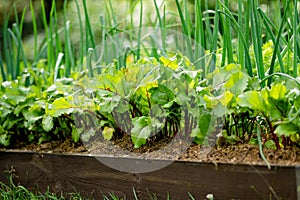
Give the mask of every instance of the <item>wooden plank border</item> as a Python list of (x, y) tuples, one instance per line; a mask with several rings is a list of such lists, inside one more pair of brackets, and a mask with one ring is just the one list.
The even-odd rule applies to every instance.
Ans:
[[(135, 188), (137, 195), (143, 199), (148, 199), (150, 193), (155, 193), (158, 199), (165, 199), (168, 195), (173, 199), (188, 199), (188, 192), (192, 194), (196, 199), (205, 199), (207, 194), (213, 194), (216, 199), (297, 199), (297, 191), (299, 180), (297, 180), (299, 168), (291, 166), (272, 166), (271, 170), (264, 166), (222, 164), (176, 161), (164, 168), (153, 172), (143, 173), (127, 173), (118, 171), (110, 168), (100, 162), (97, 157), (85, 155), (57, 154), (11, 151), (0, 151), (0, 182), (7, 182), (5, 171), (12, 167), (15, 169), (16, 181), (33, 190), (45, 191), (48, 187), (53, 192), (79, 192), (83, 195), (97, 199), (101, 198), (103, 193), (107, 194), (111, 192), (119, 196), (125, 196), (129, 199), (134, 199), (132, 190)], [(120, 158), (106, 157), (104, 156), (100, 158), (111, 160)], [(130, 158), (121, 158), (126, 159), (130, 162), (135, 162), (135, 160)]]

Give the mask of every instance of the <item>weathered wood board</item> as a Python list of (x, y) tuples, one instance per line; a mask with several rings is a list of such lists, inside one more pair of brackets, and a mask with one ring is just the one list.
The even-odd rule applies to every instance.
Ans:
[[(118, 171), (110, 168), (100, 162), (96, 157), (84, 155), (58, 154), (41, 154), (32, 152), (0, 151), (0, 182), (7, 182), (5, 171), (13, 167), (16, 175), (15, 181), (22, 184), (30, 189), (39, 189), (39, 191), (45, 191), (48, 187), (51, 191), (60, 193), (62, 191), (67, 193), (74, 192), (79, 192), (85, 196), (100, 199), (103, 193), (107, 194), (111, 192), (121, 197), (125, 196), (129, 199), (134, 199), (132, 190), (135, 188), (137, 195), (143, 199), (150, 199), (149, 194), (154, 193), (160, 199), (167, 199), (168, 194), (173, 199), (180, 199), (184, 200), (188, 199), (188, 193), (192, 194), (196, 199), (205, 199), (207, 194), (213, 194), (216, 199), (297, 199), (297, 178), (299, 179), (298, 167), (273, 166), (271, 170), (264, 166), (257, 166), (241, 165), (202, 163), (177, 161), (162, 169), (153, 172), (143, 173), (127, 173)], [(117, 159), (119, 158), (104, 157), (100, 159)], [(129, 159), (129, 162), (135, 162), (134, 159), (126, 158), (122, 159)]]

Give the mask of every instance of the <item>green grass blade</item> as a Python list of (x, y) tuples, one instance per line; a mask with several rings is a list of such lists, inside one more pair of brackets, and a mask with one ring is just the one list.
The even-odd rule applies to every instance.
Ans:
[[(279, 29), (278, 34), (274, 47), (274, 52), (272, 56), (269, 72), (268, 74), (269, 76), (273, 74), (274, 72), (275, 67), (276, 53), (277, 52), (279, 48), (281, 35), (283, 31), (285, 23), (286, 23), (286, 17), (288, 12), (287, 11), (289, 7), (289, 0), (287, 0), (284, 8), (284, 12), (281, 23)], [(270, 86), (272, 82), (272, 78), (268, 79), (268, 86)]]
[(138, 36), (137, 45), (137, 53), (136, 57), (137, 55), (137, 60), (141, 59), (140, 58), (141, 46), (141, 34), (143, 23), (143, 0), (140, 0), (140, 9), (139, 24)]
[[(225, 18), (224, 21), (223, 25), (224, 34), (224, 38), (226, 41), (226, 42), (223, 48), (226, 48), (227, 50), (227, 57), (228, 63), (233, 63), (234, 61), (233, 57), (232, 42), (232, 35), (231, 31), (230, 20), (229, 18)], [(227, 8), (229, 7), (229, 3), (228, 0), (225, 0), (224, 3), (224, 4)]]
[(135, 188), (133, 188), (133, 192), (135, 200), (138, 200), (139, 199), (136, 193)]
[(181, 22), (183, 31), (185, 35), (186, 33), (187, 37), (188, 35), (189, 37), (188, 26), (184, 18), (184, 17), (181, 6), (178, 0), (175, 0), (176, 5), (177, 7)]
[(158, 20), (160, 29), (161, 28), (163, 28), (163, 22), (159, 9), (157, 4), (157, 0), (153, 0), (156, 13), (156, 17)]
[(37, 61), (38, 51), (38, 37), (37, 39), (38, 34), (37, 29), (37, 25), (35, 11), (33, 5), (32, 0), (30, 0), (30, 4), (31, 18), (33, 26), (33, 32), (34, 42), (33, 46), (34, 50), (34, 60)]
[(74, 62), (75, 64), (74, 58), (72, 53), (72, 49), (71, 44), (72, 46), (70, 39), (70, 21), (67, 21), (66, 17), (67, 15), (67, 1), (65, 1), (64, 4), (63, 8), (64, 16), (64, 23), (65, 41), (65, 77), (69, 77), (71, 73), (71, 68), (75, 66)]
[(192, 22), (189, 14), (190, 12), (188, 8), (188, 2), (186, 1), (182, 1), (183, 7), (183, 11), (184, 17), (186, 24), (187, 30), (187, 34), (190, 38), (192, 35), (193, 31), (191, 25), (192, 27), (193, 22)]
[(208, 0), (204, 0), (204, 7), (206, 12), (203, 12), (203, 17), (207, 19), (208, 20), (204, 20), (205, 26), (205, 35), (207, 39), (205, 41), (205, 46), (202, 47), (205, 49), (210, 49), (211, 43), (210, 44), (211, 39), (213, 36), (212, 25), (210, 20), (210, 16), (208, 10), (209, 12)]
[[(23, 46), (22, 37), (23, 29), (23, 25), (25, 20), (25, 16), (27, 8), (26, 6), (23, 10), (20, 22), (19, 27), (16, 27), (16, 31), (18, 36), (19, 42), (20, 53), (22, 54), (24, 65), (26, 69), (28, 67), (28, 63), (25, 51)], [(17, 74), (19, 74), (18, 72)]]
[(62, 46), (60, 38), (59, 34), (60, 35), (59, 31), (58, 22), (57, 10), (55, 0), (53, 0), (52, 3), (53, 9), (50, 11), (53, 13), (49, 15), (54, 17), (52, 18), (53, 22), (53, 23), (55, 35), (55, 56), (53, 57), (57, 58), (60, 52), (62, 52)]
[[(20, 56), (19, 41), (15, 33), (9, 28), (8, 27), (8, 32), (10, 35), (12, 39), (13, 42), (14, 40), (14, 43), (17, 49), (17, 55), (14, 55), (14, 47), (12, 47), (12, 49), (10, 53), (11, 53), (13, 57), (11, 58), (13, 59), (15, 58), (16, 59), (15, 62), (13, 60), (12, 64), (14, 64), (10, 67), (11, 69), (10, 73), (12, 80), (13, 80), (17, 78), (17, 72), (19, 71), (20, 63)], [(13, 43), (10, 44), (13, 45)]]
[(220, 16), (218, 11), (219, 5), (218, 1), (216, 1), (215, 9), (214, 24), (212, 37), (211, 44), (210, 52), (212, 53), (212, 62), (210, 63), (209, 64), (210, 67), (209, 70), (210, 73), (214, 71), (215, 69), (216, 58), (216, 54), (215, 52), (217, 51), (218, 45), (219, 26), (219, 18)]
[(274, 76), (278, 76), (287, 78), (293, 81), (300, 87), (300, 81), (297, 79), (285, 73), (279, 73), (281, 72), (276, 73), (276, 72), (272, 74), (265, 77), (262, 81), (262, 82), (267, 80), (273, 77)]
[(52, 33), (51, 29), (48, 25), (47, 21), (45, 5), (44, 4), (44, 0), (41, 0), (41, 8), (42, 16), (45, 32), (47, 44), (47, 71), (50, 72), (52, 68), (52, 64), (53, 60), (52, 53), (53, 52), (52, 49)]
[[(251, 24), (252, 42), (254, 50), (256, 65), (256, 67), (259, 79), (261, 80), (264, 78), (265, 74), (263, 62), (262, 47), (262, 31), (260, 21), (258, 14), (257, 8), (257, 4), (256, 0), (249, 0), (248, 3), (250, 4), (252, 12), (251, 17)], [(261, 83), (261, 87), (264, 87), (265, 83)]]
[(94, 77), (94, 73), (92, 65), (92, 56), (94, 51), (91, 47), (88, 51), (88, 54), (86, 60), (86, 65), (88, 69), (88, 74), (90, 78)]
[[(240, 26), (243, 27), (244, 27), (244, 33), (243, 37), (245, 38), (246, 44), (244, 45), (245, 47), (245, 51), (246, 55), (248, 54), (250, 45), (249, 46), (251, 36), (250, 25), (250, 20), (251, 10), (250, 6), (246, 5), (245, 4), (248, 1), (244, 1), (244, 2), (245, 8), (245, 17), (244, 26)], [(248, 60), (246, 56), (245, 59), (245, 66), (247, 66), (248, 72), (249, 74), (249, 71), (252, 75), (250, 76), (253, 76), (252, 68), (252, 64), (250, 58), (250, 56)], [(251, 69), (251, 73), (250, 71)]]
[(190, 200), (195, 200), (195, 198), (191, 195), (193, 194), (189, 193), (188, 194)]
[(165, 26), (166, 24), (165, 19), (166, 21), (165, 8), (164, 6), (164, 14), (162, 19), (157, 3), (157, 1), (156, 0), (152, 0), (154, 1), (155, 11), (156, 9), (156, 15), (159, 23), (159, 27), (161, 31), (162, 41), (162, 50), (165, 50), (166, 46), (166, 34), (165, 30), (166, 28)]
[(100, 17), (100, 23), (102, 27), (102, 47), (101, 54), (99, 58), (99, 62), (101, 63), (102, 61), (107, 62), (108, 60), (107, 50), (106, 39), (107, 34), (106, 31), (105, 17), (106, 16), (102, 15)]
[(83, 27), (81, 14), (80, 9), (79, 3), (78, 0), (76, 0), (75, 3), (76, 3), (76, 7), (78, 16), (79, 23), (80, 37), (80, 46), (79, 59), (79, 63), (77, 63), (78, 65), (78, 70), (80, 71), (84, 70), (82, 68), (83, 64), (85, 51), (83, 50), (85, 49), (84, 44), (84, 31)]
[[(114, 37), (114, 41), (112, 47), (111, 46), (112, 51), (109, 49), (107, 49), (109, 54), (110, 54), (110, 58), (111, 60), (117, 58), (118, 60), (118, 62), (116, 64), (116, 68), (119, 69), (122, 67), (124, 67), (124, 59), (123, 57), (119, 55), (119, 51), (122, 46), (122, 42), (123, 38), (115, 37), (114, 36), (115, 33), (118, 33), (123, 30), (121, 30), (117, 28), (119, 26), (120, 22), (118, 22), (116, 16), (117, 16), (114, 10), (111, 0), (108, 0), (108, 3), (106, 7), (107, 13), (108, 13), (110, 17), (108, 18), (109, 22), (109, 26), (112, 27), (110, 31), (107, 32), (109, 32), (113, 35), (111, 36)], [(110, 60), (109, 62), (111, 62)]]
[(111, 0), (108, 0), (108, 5), (111, 12), (111, 14), (114, 25), (118, 24), (118, 23), (115, 12), (114, 11)]
[(20, 34), (18, 35), (22, 36), (23, 30), (23, 25), (25, 20), (25, 16), (27, 9), (27, 8), (26, 6), (23, 10), (21, 17), (20, 23), (19, 21), (17, 24), (17, 25), (19, 25), (18, 29), (19, 27), (19, 32)]
[[(18, 13), (16, 7), (15, 3), (13, 7), (14, 8), (15, 22), (12, 26), (12, 32), (10, 28), (9, 31), (15, 43), (15, 44), (17, 51), (16, 58), (15, 56), (16, 61), (16, 65), (15, 65), (13, 70), (13, 74), (12, 78), (15, 79), (16, 79), (20, 72), (20, 67), (21, 60), (20, 56), (21, 52), (20, 39), (20, 32), (18, 31), (19, 19)], [(13, 50), (13, 54), (15, 53)]]
[[(95, 46), (95, 41), (94, 36), (91, 25), (88, 12), (87, 7), (86, 0), (83, 0), (84, 13), (85, 17), (86, 27), (86, 43), (89, 44), (89, 40), (91, 43), (91, 47), (94, 49), (96, 45)], [(87, 47), (85, 48), (89, 48), (89, 45), (87, 45)]]
[[(227, 42), (228, 40), (226, 39), (226, 35), (227, 34), (223, 33), (222, 38), (222, 53), (221, 66), (224, 66), (226, 63), (227, 48)], [(229, 13), (232, 15), (231, 10), (230, 12), (229, 10), (225, 4), (220, 3), (221, 7), (224, 11), (220, 11), (223, 12), (224, 12), (225, 16), (220, 15), (220, 22), (222, 26), (222, 30), (223, 29), (228, 27), (225, 27), (225, 18), (227, 14), (229, 16), (228, 13)], [(229, 12), (225, 14), (226, 8), (227, 8)]]
[(4, 68), (4, 65), (2, 59), (2, 55), (0, 55), (0, 66), (1, 72), (2, 80), (0, 80), (0, 81), (4, 81), (3, 82), (7, 80)]
[(189, 26), (187, 21), (184, 17), (181, 6), (178, 0), (175, 0), (176, 5), (180, 18), (183, 31), (184, 35), (185, 34), (187, 38), (186, 44), (187, 42), (188, 53), (187, 51), (188, 55), (186, 56), (189, 56), (190, 60), (194, 61), (194, 58), (192, 48), (192, 44), (190, 39), (191, 37), (190, 38), (190, 33), (188, 27)]
[(7, 16), (11, 16), (12, 12), (12, 8), (11, 7), (8, 11), (6, 10), (4, 11), (6, 18), (5, 16), (2, 29), (3, 39), (3, 49), (5, 49), (4, 54), (4, 61), (6, 64), (6, 80), (11, 80), (13, 75), (15, 63), (13, 50), (12, 39), (9, 32), (9, 26), (8, 28), (9, 21), (9, 17)]
[(54, 73), (54, 80), (52, 81), (56, 82), (57, 79), (60, 78), (60, 67), (62, 59), (64, 55), (63, 53), (59, 53), (58, 56), (55, 66)]
[(4, 24), (3, 33), (3, 49), (5, 49), (4, 54), (6, 65), (6, 70), (7, 74), (6, 76), (6, 80), (8, 80), (13, 77), (12, 76), (14, 67), (14, 59), (12, 53), (13, 52), (12, 47), (12, 43), (10, 35), (8, 30), (7, 23), (9, 22), (5, 22)]
[[(204, 53), (203, 48), (205, 48), (205, 41), (204, 36), (205, 36), (203, 24), (202, 13), (201, 2), (200, 0), (196, 0), (195, 5), (195, 28), (194, 32), (195, 36), (195, 43), (196, 41), (195, 48), (195, 59), (199, 59), (203, 57), (204, 57)], [(196, 64), (197, 67), (202, 69), (203, 71), (203, 76), (205, 77), (206, 72), (205, 59), (201, 59), (201, 61)]]
[(297, 5), (298, 5), (297, 2), (299, 1), (295, 0), (294, 1), (294, 10), (293, 27), (293, 54), (293, 76), (296, 77), (297, 77), (298, 73), (298, 62), (297, 64), (298, 57), (300, 52), (298, 52), (298, 48), (299, 46), (298, 41), (299, 37), (299, 31), (297, 30), (298, 24), (298, 18), (299, 16), (297, 8), (298, 8)]
[(15, 34), (16, 32), (15, 38), (16, 36), (17, 52), (17, 62), (15, 74), (15, 78), (20, 75), (21, 68), (20, 67), (21, 55), (23, 59), (23, 62), (25, 68), (27, 68), (28, 67), (26, 55), (24, 50), (22, 41), (21, 32), (16, 24), (14, 24), (13, 27)]
[[(244, 60), (245, 55), (245, 51), (244, 46), (242, 41), (241, 36), (242, 35), (238, 34), (238, 61), (240, 65), (241, 63), (241, 66), (245, 66), (245, 58)], [(243, 5), (243, 0), (238, 0), (238, 24), (242, 27), (245, 22), (244, 17), (245, 10)]]
[(261, 136), (260, 134), (261, 132), (259, 127), (257, 127), (257, 136), (259, 147), (259, 149), (260, 155), (266, 164), (267, 164), (269, 170), (270, 169), (271, 169), (270, 163), (268, 161), (265, 156), (263, 152), (263, 145), (261, 140)]
[[(272, 32), (272, 35), (270, 35), (270, 39), (272, 39), (272, 36), (273, 34), (276, 39), (276, 35), (279, 36), (279, 30), (277, 26), (278, 25), (275, 25), (272, 21), (272, 19), (271, 19), (263, 12), (261, 8), (258, 8), (258, 11), (260, 15), (263, 20), (263, 22), (266, 28), (269, 27), (270, 32), (267, 30), (269, 33), (267, 34), (271, 34)], [(285, 37), (281, 33), (280, 38), (282, 43), (286, 45), (289, 43), (287, 42)], [(278, 26), (280, 26), (282, 22), (283, 21), (280, 21)]]
[(274, 1), (274, 7), (273, 12), (278, 13), (274, 15), (273, 16), (272, 14), (274, 23), (278, 28), (280, 25), (282, 20), (282, 16), (281, 12), (282, 2), (284, 6), (284, 1), (279, 0), (275, 0), (277, 1)]
[[(268, 24), (270, 24), (270, 20), (263, 12), (259, 7), (259, 11), (258, 9), (260, 15), (263, 20), (263, 23), (267, 31), (267, 32), (273, 43), (274, 44), (276, 44), (276, 39), (275, 35), (272, 30), (272, 27)], [(277, 54), (279, 65), (280, 63), (281, 72), (283, 72), (285, 71), (284, 68), (283, 60), (281, 54), (279, 50), (279, 46), (278, 48), (277, 46), (276, 51), (272, 52)], [(275, 65), (275, 62), (271, 60), (271, 63), (270, 68), (274, 69)], [(278, 35), (278, 37), (281, 37), (281, 35)]]
[[(218, 0), (218, 2), (223, 10), (217, 10), (224, 15), (229, 18), (232, 23), (233, 27), (240, 35), (244, 45), (245, 49), (249, 49), (248, 43), (245, 36), (244, 35), (248, 36), (247, 35), (246, 33), (245, 35), (245, 31), (239, 25), (232, 14), (230, 10), (223, 4), (221, 0)], [(248, 50), (246, 50), (245, 53), (245, 67), (248, 73), (248, 75), (252, 77), (253, 75), (252, 67), (250, 57), (250, 55)]]

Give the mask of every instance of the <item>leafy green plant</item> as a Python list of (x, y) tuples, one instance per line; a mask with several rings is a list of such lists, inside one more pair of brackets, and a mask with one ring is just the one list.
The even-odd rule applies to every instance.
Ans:
[(284, 82), (272, 85), (270, 89), (269, 88), (265, 88), (260, 91), (249, 91), (241, 95), (237, 98), (237, 102), (239, 106), (253, 110), (254, 113), (258, 115), (257, 118), (260, 118), (258, 122), (264, 122), (265, 126), (266, 127), (260, 126), (261, 132), (270, 137), (273, 141), (276, 146), (276, 148), (280, 148), (281, 146), (286, 147), (289, 143), (294, 142), (298, 145), (299, 131), (299, 125), (298, 121), (299, 115), (299, 109), (297, 108), (299, 103), (299, 92), (298, 94), (299, 87), (289, 89), (285, 86)]
[[(50, 112), (51, 116), (56, 117), (67, 114), (86, 113), (80, 118), (75, 118), (75, 121), (79, 122), (78, 127), (83, 130), (89, 130), (78, 134), (82, 135), (82, 139), (88, 139), (93, 136), (100, 127), (103, 129), (102, 133), (106, 139), (112, 139), (113, 133), (120, 137), (126, 133), (130, 133), (135, 149), (145, 144), (148, 138), (158, 133), (167, 137), (173, 137), (177, 134), (188, 136), (197, 125), (199, 108), (196, 103), (197, 97), (196, 88), (196, 84), (201, 71), (196, 69), (189, 61), (179, 55), (174, 55), (175, 59), (170, 60), (161, 56), (161, 64), (154, 59), (142, 59), (136, 64), (128, 65), (126, 69), (117, 70), (111, 67), (104, 68), (100, 75), (91, 78), (80, 80), (75, 84), (79, 85), (78, 96), (74, 97), (72, 95), (59, 98), (52, 103)], [(89, 119), (94, 116), (99, 122)], [(81, 122), (86, 116), (88, 121)]]
[(258, 143), (257, 127), (265, 140), (264, 145), (269, 148), (279, 148), (294, 144), (299, 145), (299, 125), (298, 121), (299, 113), (298, 106), (299, 102), (299, 84), (297, 79), (280, 77), (268, 88), (259, 89), (259, 82), (253, 78), (249, 77), (246, 73), (242, 72), (237, 66), (232, 65), (228, 65), (219, 70), (215, 70), (212, 74), (212, 78), (216, 84), (223, 84), (224, 90), (225, 98), (215, 97), (205, 97), (210, 100), (209, 102), (219, 102), (226, 106), (226, 110), (218, 109), (218, 103), (213, 104), (217, 111), (218, 111), (225, 115), (223, 136), (226, 138), (228, 143), (234, 144), (238, 142), (243, 142)]
[[(1, 84), (0, 119), (1, 123), (0, 144), (4, 146), (8, 146), (16, 144), (17, 141), (30, 142), (36, 142), (40, 143), (55, 139), (62, 139), (68, 137), (72, 128), (72, 119), (66, 116), (62, 116), (54, 118), (49, 114), (49, 107), (54, 99), (56, 99), (67, 94), (68, 88), (70, 88), (73, 79), (63, 79), (57, 80), (55, 84), (47, 87), (47, 82), (52, 82), (50, 81), (44, 80), (42, 75), (36, 76), (35, 72), (30, 72), (19, 77), (17, 80), (4, 82)], [(25, 84), (27, 79), (28, 79), (31, 84), (28, 88)], [(40, 83), (43, 87), (37, 87)], [(30, 75), (30, 79), (27, 78)]]

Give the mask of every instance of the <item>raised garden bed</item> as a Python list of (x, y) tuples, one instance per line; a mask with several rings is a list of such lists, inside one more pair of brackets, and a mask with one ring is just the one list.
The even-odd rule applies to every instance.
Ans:
[[(60, 27), (54, 0), (49, 18), (42, 0), (41, 12), (46, 35), (40, 47), (33, 3), (30, 7), (33, 22), (34, 42), (30, 47), (34, 54), (30, 59), (22, 42), (22, 32), (26, 9), (19, 21), (15, 12), (16, 24), (10, 29), (9, 19), (4, 20), (2, 31), (4, 55), (0, 59), (0, 161), (0, 181), (7, 182), (7, 176), (30, 189), (45, 191), (49, 186), (51, 191), (59, 193), (79, 192), (85, 196), (99, 199), (103, 193), (110, 193), (130, 199), (134, 198), (133, 189), (139, 198), (147, 199), (153, 193), (160, 199), (174, 198), (186, 199), (191, 195), (198, 199), (205, 199), (209, 193), (217, 199), (299, 199), (300, 133), (300, 71), (299, 63), (300, 55), (298, 37), (299, 17), (298, 1), (285, 1), (284, 5), (279, 1), (270, 8), (272, 13), (279, 13), (279, 18), (268, 14), (256, 0), (238, 1), (234, 4), (240, 8), (235, 12), (230, 10), (229, 1), (216, 1), (215, 9), (202, 13), (203, 7), (208, 8), (208, 2), (194, 1), (193, 6), (194, 13), (190, 16), (187, 1), (175, 0), (176, 14), (169, 19), (164, 3), (159, 6), (155, 0), (153, 7), (156, 22), (145, 22), (143, 14), (143, 1), (131, 1), (129, 20), (118, 19), (112, 1), (108, 0), (105, 13), (100, 15), (99, 30), (93, 29), (94, 22), (90, 21), (86, 1), (82, 1), (83, 12), (81, 17), (81, 5), (79, 1), (75, 1), (79, 24), (71, 22), (67, 17), (67, 2), (63, 6), (63, 27)], [(139, 7), (139, 25), (135, 26), (135, 10)], [(79, 41), (73, 42), (73, 32), (78, 32)], [(82, 20), (84, 14), (85, 24)]]
[(0, 171), (1, 169), (0, 181), (7, 182), (7, 172), (13, 170), (15, 181), (20, 183), (31, 189), (38, 189), (43, 192), (49, 187), (50, 190), (58, 193), (63, 192), (68, 193), (76, 191), (85, 196), (92, 197), (99, 199), (103, 193), (108, 193), (112, 192), (119, 196), (125, 196), (129, 199), (133, 199), (133, 187), (138, 196), (144, 199), (149, 198), (149, 192), (157, 195), (158, 199), (167, 199), (168, 193), (172, 199), (188, 199), (188, 193), (193, 195), (196, 199), (205, 199), (207, 194), (213, 194), (216, 199), (298, 199), (299, 195), (298, 189), (300, 177), (300, 170), (298, 166), (273, 165), (270, 170), (265, 165), (229, 164), (222, 164), (203, 162), (181, 161), (175, 161), (166, 167), (159, 170), (147, 173), (132, 173), (120, 172), (101, 163), (104, 162), (114, 162), (122, 160), (123, 164), (137, 162), (149, 164), (159, 162), (156, 160), (142, 160), (130, 158), (118, 158), (107, 156), (96, 156), (80, 154), (52, 153), (42, 153), (10, 150), (0, 152)]

